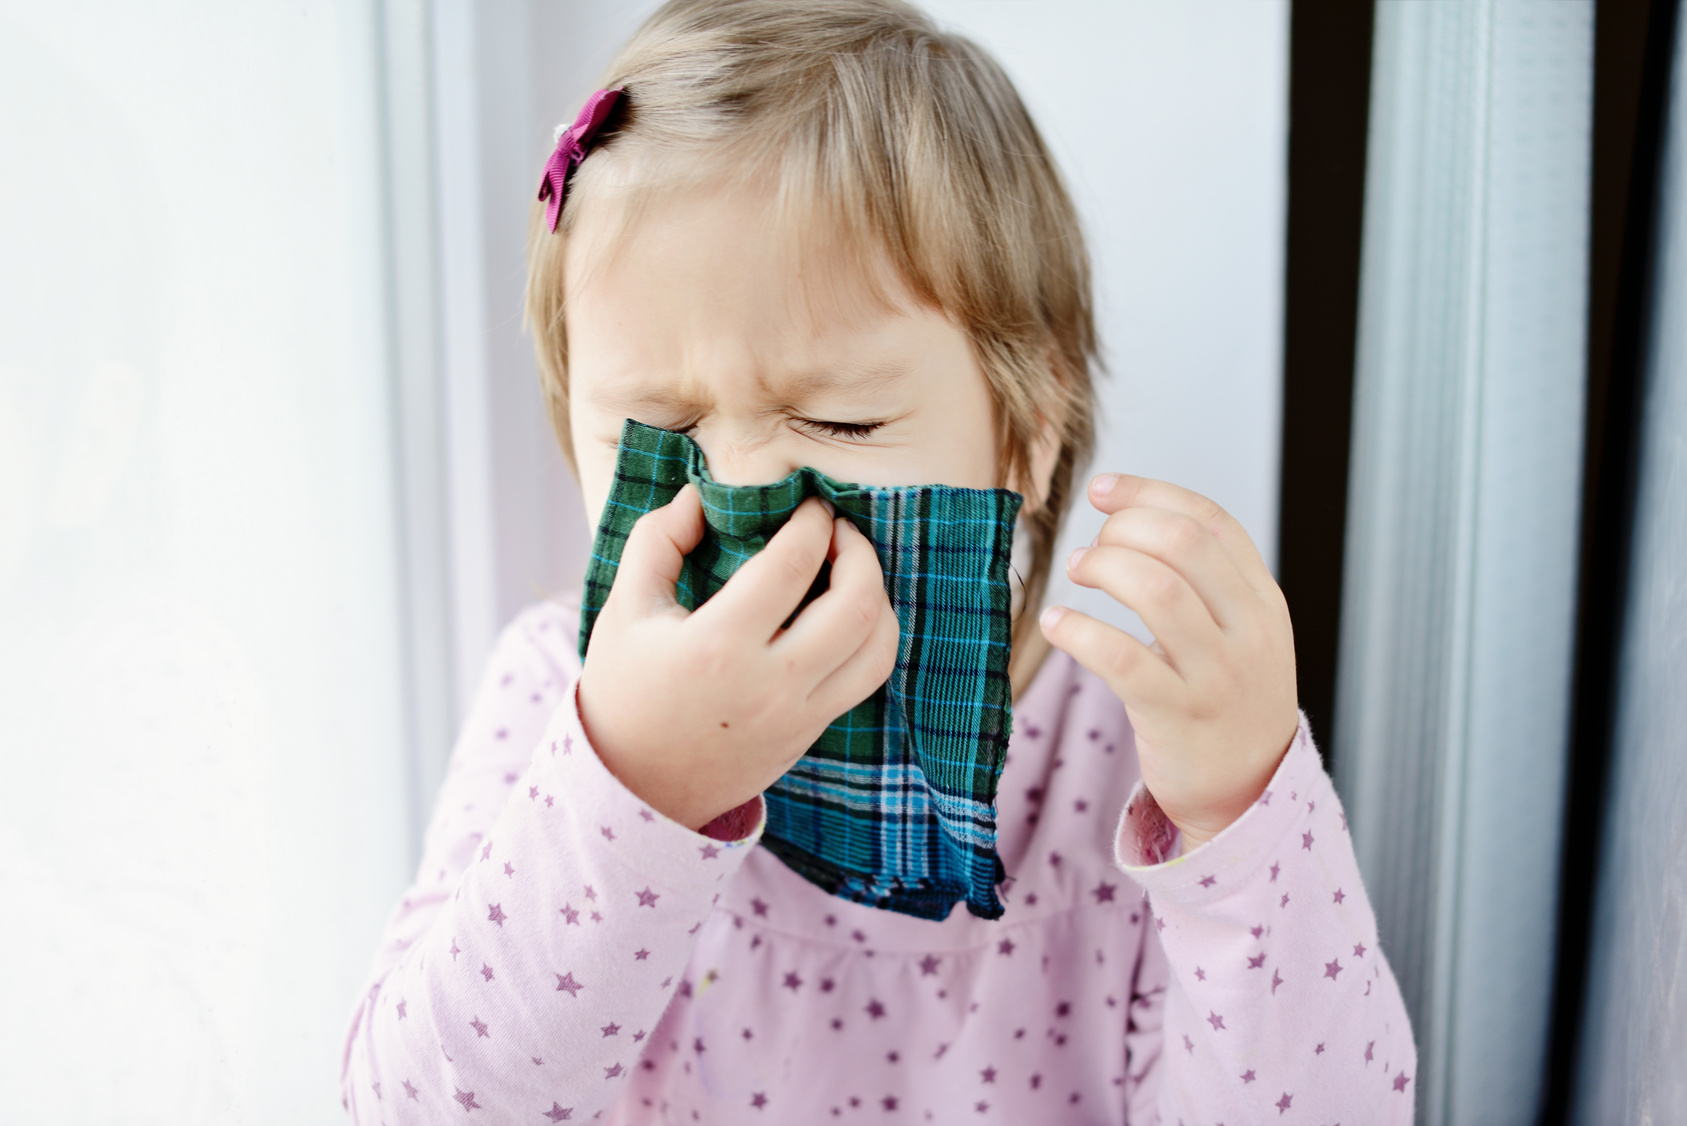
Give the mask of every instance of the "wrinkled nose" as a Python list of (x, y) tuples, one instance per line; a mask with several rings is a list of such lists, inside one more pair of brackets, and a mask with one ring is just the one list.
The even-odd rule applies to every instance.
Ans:
[(762, 485), (776, 483), (800, 467), (794, 461), (777, 433), (748, 433), (717, 432), (699, 434), (696, 439), (704, 454), (710, 475), (715, 481), (729, 485)]

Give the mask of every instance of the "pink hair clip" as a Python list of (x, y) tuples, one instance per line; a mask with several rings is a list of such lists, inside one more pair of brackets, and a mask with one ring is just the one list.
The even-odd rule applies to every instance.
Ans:
[(554, 232), (558, 224), (565, 191), (570, 175), (585, 157), (592, 140), (621, 96), (624, 87), (598, 90), (585, 104), (572, 126), (558, 131), (556, 146), (546, 165), (537, 198), (548, 203), (546, 216), (550, 230)]

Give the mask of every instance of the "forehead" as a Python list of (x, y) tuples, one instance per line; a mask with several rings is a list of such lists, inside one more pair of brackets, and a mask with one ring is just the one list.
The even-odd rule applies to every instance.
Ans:
[(566, 311), (571, 370), (629, 374), (634, 370), (734, 364), (746, 370), (775, 370), (799, 379), (810, 369), (845, 365), (867, 374), (891, 368), (897, 354), (916, 347), (933, 322), (949, 325), (940, 312), (916, 301), (877, 244), (849, 237), (817, 207), (791, 206), (775, 190), (733, 177), (695, 185), (684, 191), (644, 192), (622, 198), (600, 191), (583, 201), (569, 232), (565, 264)]

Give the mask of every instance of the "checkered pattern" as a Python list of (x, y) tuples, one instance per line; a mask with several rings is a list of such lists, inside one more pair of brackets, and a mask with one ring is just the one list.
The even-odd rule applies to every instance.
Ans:
[(839, 483), (807, 467), (767, 486), (726, 486), (709, 478), (700, 448), (686, 436), (628, 421), (624, 426), (614, 482), (597, 534), (585, 584), (580, 641), (583, 656), (598, 613), (609, 594), (627, 536), (640, 515), (667, 502), (689, 481), (700, 491), (707, 525), (702, 543), (687, 557), (675, 590), (679, 602), (691, 610), (717, 592), (739, 566), (763, 547), (806, 497), (819, 494), (856, 525), (875, 547), (901, 631), (897, 663), (889, 681), (860, 705), (834, 721), (796, 765), (764, 794), (769, 820), (762, 842), (794, 870), (833, 895), (929, 919), (943, 919), (960, 900), (977, 916), (997, 919), (1004, 912), (995, 892), (1004, 872), (996, 850), (994, 799), (1012, 725), (1008, 666), (1011, 629), (1009, 571), (1012, 528), (1022, 499), (1016, 492), (931, 486), (879, 489)]

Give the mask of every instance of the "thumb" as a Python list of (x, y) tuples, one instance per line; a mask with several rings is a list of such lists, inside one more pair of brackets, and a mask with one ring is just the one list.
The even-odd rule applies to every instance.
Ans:
[(647, 513), (637, 520), (626, 541), (609, 599), (637, 613), (679, 608), (673, 593), (686, 557), (701, 541), (705, 526), (700, 498), (696, 489), (688, 483), (668, 504)]

